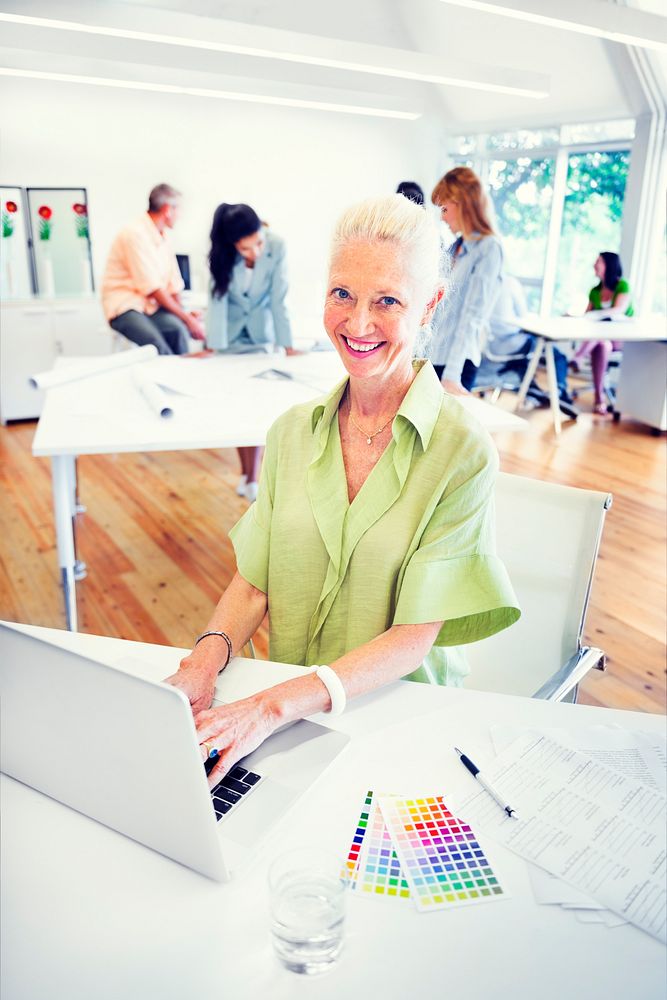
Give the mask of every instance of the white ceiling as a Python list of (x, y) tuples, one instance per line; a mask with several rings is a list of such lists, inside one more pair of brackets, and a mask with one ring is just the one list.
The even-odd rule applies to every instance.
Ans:
[[(342, 102), (389, 104), (435, 116), (443, 129), (461, 131), (625, 117), (642, 113), (646, 109), (625, 46), (582, 35), (447, 5), (435, 0), (338, 0), (334, 3), (306, 0), (81, 0), (0, 0), (0, 10), (104, 25), (107, 11), (116, 24), (136, 25), (139, 17), (157, 33), (169, 28), (192, 38), (214, 36), (219, 19), (252, 26), (259, 36), (263, 28), (287, 31), (303, 46), (320, 44), (317, 38), (340, 41), (334, 48), (343, 60), (359, 45), (388, 47), (445, 75), (462, 66), (474, 75), (476, 66), (489, 77), (509, 70), (528, 83), (546, 75), (549, 79), (549, 96), (541, 100), (291, 62), (166, 45), (154, 42), (76, 34), (30, 25), (2, 25), (4, 49), (0, 50), (0, 65), (103, 76), (124, 74), (127, 78), (179, 82), (223, 89), (242, 88), (303, 95), (337, 95)], [(664, 5), (656, 0), (640, 0), (632, 5), (662, 15)], [(651, 62), (657, 66), (662, 61), (651, 54)], [(368, 60), (379, 57), (369, 48)]]

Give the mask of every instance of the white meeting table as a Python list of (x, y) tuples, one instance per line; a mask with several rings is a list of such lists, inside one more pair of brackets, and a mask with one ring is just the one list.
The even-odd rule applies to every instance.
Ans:
[(667, 329), (664, 318), (656, 315), (607, 321), (594, 320), (584, 317), (545, 317), (534, 314), (526, 314), (517, 321), (523, 330), (536, 336), (537, 340), (515, 401), (515, 412), (522, 408), (529, 387), (535, 375), (541, 356), (545, 356), (548, 391), (555, 434), (560, 434), (562, 423), (553, 349), (556, 342), (599, 340), (613, 340), (627, 342), (646, 342), (667, 340)]
[[(9, 1000), (182, 1000), (186, 997), (283, 1000), (338, 1000), (342, 997), (431, 998), (546, 1000), (580, 997), (590, 1000), (664, 1000), (666, 947), (629, 924), (618, 927), (579, 923), (571, 910), (535, 903), (525, 861), (494, 843), (494, 862), (509, 889), (508, 897), (487, 904), (422, 914), (407, 903), (348, 895), (344, 953), (334, 971), (311, 980), (285, 971), (274, 958), (269, 938), (267, 867), (284, 850), (315, 843), (345, 859), (366, 791), (455, 794), (469, 788), (472, 780), (451, 749), (459, 744), (480, 764), (491, 757), (490, 725), (583, 728), (604, 723), (653, 734), (664, 732), (664, 717), (400, 682), (354, 703), (330, 725), (351, 735), (351, 742), (333, 764), (267, 835), (251, 866), (224, 885), (210, 881), (4, 775), (0, 782), (3, 816), (2, 980), (0, 994)], [(158, 680), (174, 670), (182, 650), (26, 626), (25, 630), (111, 664), (131, 655), (138, 663), (137, 672)], [(267, 663), (236, 659), (228, 669), (266, 675)], [(303, 668), (275, 665), (278, 680)], [(35, 746), (35, 734), (26, 734), (26, 752), (49, 750)]]
[[(85, 576), (85, 564), (77, 559), (73, 519), (80, 507), (77, 496), (76, 457), (81, 455), (254, 446), (264, 445), (267, 431), (276, 418), (294, 404), (305, 402), (329, 391), (346, 374), (336, 353), (330, 350), (288, 357), (263, 354), (201, 358), (162, 357), (140, 365), (143, 374), (171, 387), (169, 399), (175, 413), (170, 418), (160, 417), (150, 409), (133, 378), (131, 366), (49, 389), (33, 442), (33, 455), (51, 458), (55, 524), (58, 558), (65, 601), (67, 628), (77, 631), (76, 580)], [(528, 425), (522, 418), (470, 396), (461, 397), (462, 404), (490, 431), (522, 430)], [(289, 378), (279, 375), (261, 377), (272, 370), (289, 373)], [(62, 358), (58, 364), (72, 364), (74, 359)]]

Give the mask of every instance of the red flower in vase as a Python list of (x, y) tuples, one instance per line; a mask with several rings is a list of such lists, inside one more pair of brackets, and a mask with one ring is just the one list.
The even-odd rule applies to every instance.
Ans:
[(43, 205), (38, 210), (38, 215), (42, 218), (46, 220), (50, 220), (52, 216), (52, 211), (50, 207)]
[(6, 201), (6, 211), (13, 214), (18, 211), (18, 207), (16, 203), (12, 201)]
[(87, 210), (86, 206), (80, 203), (75, 203), (72, 207), (74, 212), (78, 215), (87, 215)]

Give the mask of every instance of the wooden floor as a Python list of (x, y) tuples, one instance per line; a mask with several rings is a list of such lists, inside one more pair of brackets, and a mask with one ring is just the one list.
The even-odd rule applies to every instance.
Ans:
[[(248, 505), (234, 493), (238, 473), (235, 451), (221, 450), (82, 457), (78, 466), (81, 497), (89, 510), (77, 518), (77, 546), (90, 571), (87, 578), (77, 586), (80, 631), (189, 647), (233, 573), (233, 553), (227, 532)], [(577, 423), (567, 423), (559, 440), (554, 437), (546, 410), (529, 413), (529, 430), (496, 435), (503, 470), (580, 487), (612, 491), (615, 500), (608, 515), (586, 629), (587, 640), (608, 652), (608, 672), (591, 674), (580, 692), (580, 702), (652, 712), (665, 712), (666, 549), (665, 528), (666, 440), (652, 436), (644, 426), (624, 421), (618, 425), (583, 412)], [(0, 429), (0, 618), (62, 628), (65, 623), (55, 548), (49, 462), (30, 455), (35, 423), (21, 423)], [(256, 645), (259, 655), (267, 656), (266, 628), (261, 629)]]

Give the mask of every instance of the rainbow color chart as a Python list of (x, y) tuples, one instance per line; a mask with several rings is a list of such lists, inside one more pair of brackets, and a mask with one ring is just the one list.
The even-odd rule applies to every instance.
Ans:
[(401, 870), (400, 863), (393, 846), (391, 837), (387, 829), (376, 798), (370, 790), (366, 796), (345, 866), (344, 877), (349, 878), (350, 888), (370, 896), (381, 897), (386, 896), (405, 900), (410, 898), (410, 890)]
[(405, 798), (382, 796), (379, 801), (385, 822), (415, 903), (419, 910), (429, 910), (481, 903), (508, 896), (477, 837), (469, 825), (456, 818), (447, 807), (441, 795), (420, 798)]
[(414, 798), (375, 794), (370, 790), (366, 795), (342, 875), (349, 880), (350, 888), (369, 898), (411, 899), (420, 912), (479, 903), (507, 897), (507, 893), (471, 826), (454, 817), (440, 795)]

